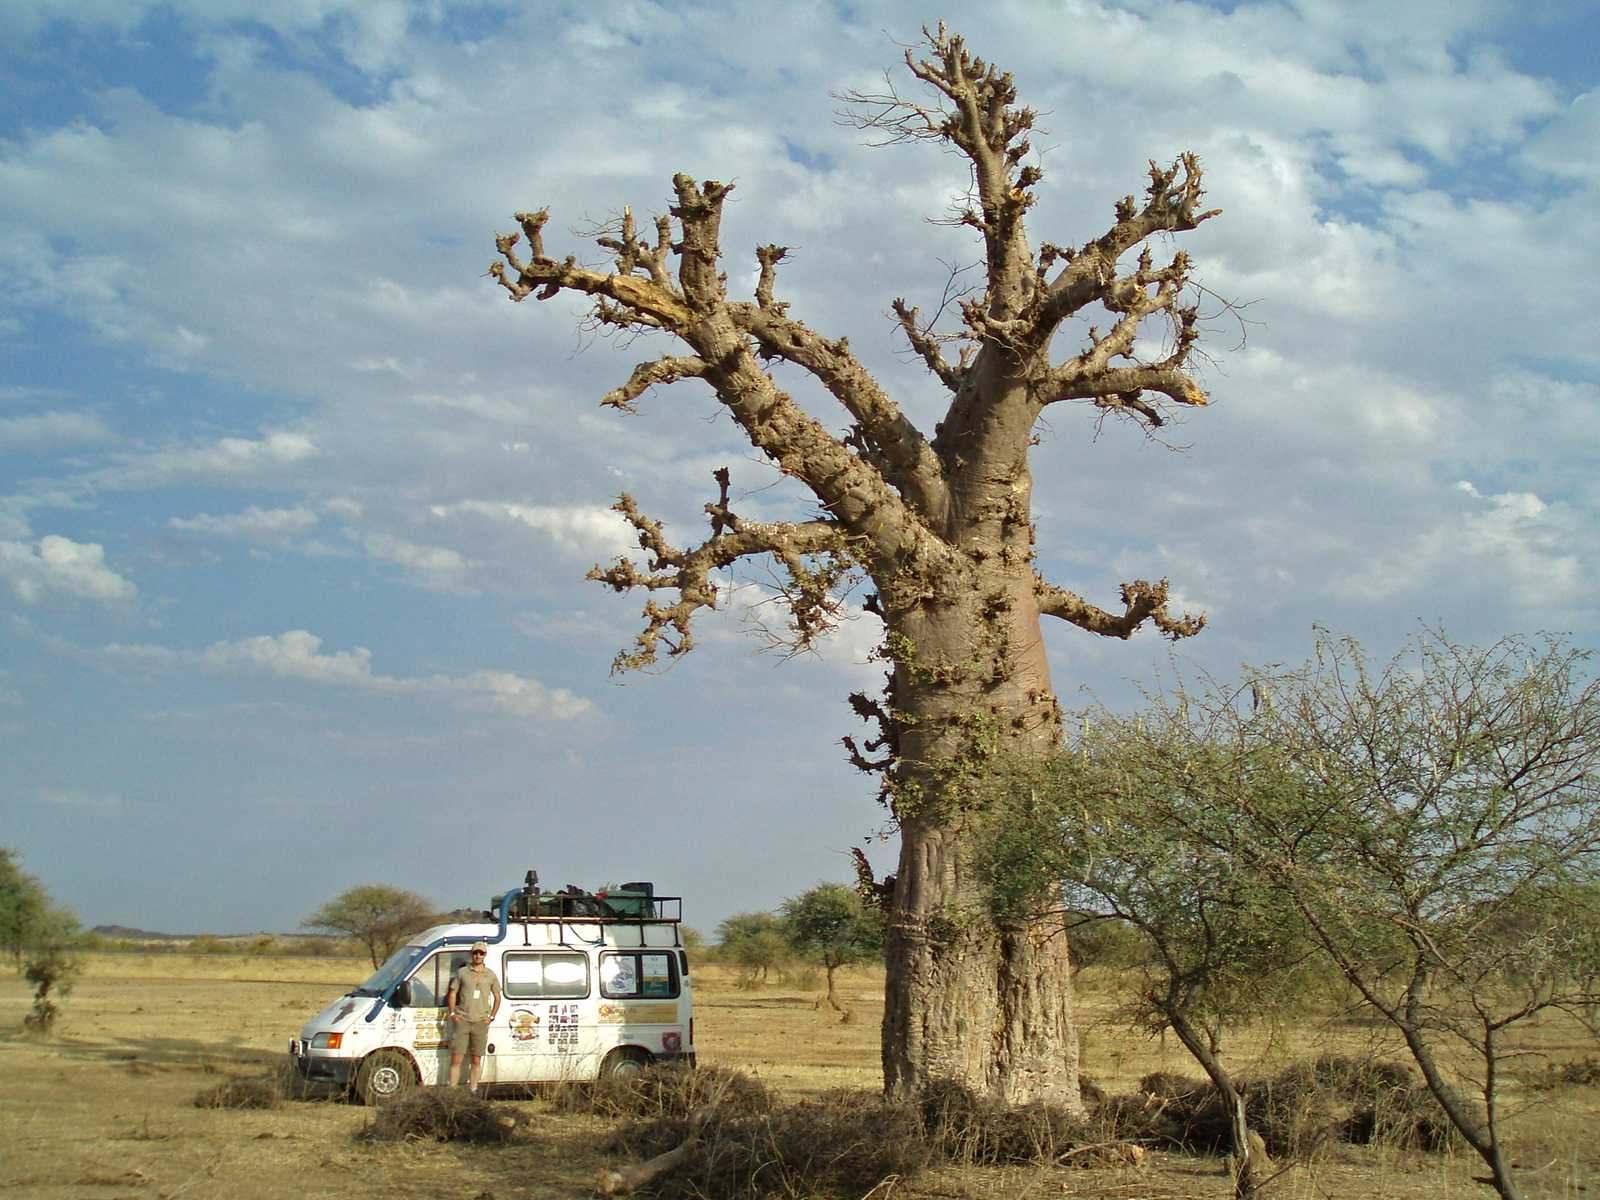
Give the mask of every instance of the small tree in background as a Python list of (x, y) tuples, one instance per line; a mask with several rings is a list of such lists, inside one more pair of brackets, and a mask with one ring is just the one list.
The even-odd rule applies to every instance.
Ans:
[(433, 920), (435, 909), (431, 902), (416, 893), (380, 884), (370, 884), (351, 887), (319, 908), (301, 923), (308, 930), (353, 938), (366, 947), (375, 969), (413, 934), (427, 927)]
[(61, 1012), (56, 1001), (69, 993), (82, 964), (75, 951), (82, 947), (83, 936), (73, 913), (53, 903), (42, 881), (21, 869), (21, 853), (10, 848), (0, 848), (0, 944), (35, 990), (32, 1011), (25, 1017), (24, 1026), (34, 1033), (49, 1034)]
[(756, 971), (760, 971), (760, 981), (765, 984), (772, 966), (790, 957), (794, 952), (785, 920), (770, 912), (741, 912), (722, 921), (717, 928), (717, 935), (723, 958), (743, 966), (747, 983), (754, 983)]
[(883, 950), (885, 930), (884, 914), (879, 909), (866, 906), (856, 889), (837, 883), (821, 883), (796, 897), (786, 900), (782, 907), (791, 942), (799, 953), (812, 957), (825, 968), (827, 983), (826, 1002), (837, 1011), (845, 1012), (835, 993), (835, 972), (839, 967), (879, 956)]
[(42, 1036), (51, 1033), (61, 1012), (57, 1000), (69, 995), (82, 966), (81, 959), (75, 951), (81, 947), (82, 937), (77, 919), (70, 911), (50, 904), (36, 921), (29, 934), (23, 965), (24, 978), (35, 988), (32, 1010), (24, 1019), (25, 1028)]
[(20, 969), (31, 932), (49, 907), (48, 893), (39, 879), (21, 869), (21, 852), (0, 846), (0, 949), (11, 956)]

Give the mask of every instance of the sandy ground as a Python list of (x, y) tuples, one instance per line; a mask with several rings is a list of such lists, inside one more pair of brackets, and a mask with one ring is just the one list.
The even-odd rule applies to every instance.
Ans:
[[(541, 1098), (508, 1101), (530, 1117), (530, 1131), (505, 1147), (370, 1144), (359, 1139), (368, 1111), (339, 1101), (297, 1102), (272, 1111), (200, 1110), (192, 1105), (196, 1092), (231, 1075), (258, 1075), (276, 1060), (305, 1020), (371, 968), (361, 960), (98, 953), (71, 997), (56, 1038), (40, 1043), (9, 1032), (0, 1037), (0, 1188), (8, 1197), (88, 1200), (306, 1197), (577, 1198), (589, 1195), (605, 1125), (592, 1118), (557, 1116)], [(819, 993), (779, 986), (740, 990), (730, 967), (696, 967), (697, 1047), (702, 1063), (745, 1068), (792, 1098), (839, 1087), (877, 1088), (881, 971), (849, 972), (842, 987), (852, 1020), (815, 1006)], [(1153, 1153), (1144, 1168), (949, 1170), (922, 1178), (899, 1195), (1036, 1200), (1050, 1196), (1173, 1198), (1224, 1197), (1231, 1190), (1219, 1161)], [(1284, 1200), (1380, 1197), (1488, 1197), (1468, 1160), (1344, 1146), (1287, 1172), (1273, 1187)], [(1600, 1089), (1570, 1088), (1539, 1095), (1517, 1122), (1519, 1160), (1530, 1197), (1600, 1195)], [(1196, 1073), (1172, 1047), (1127, 1033), (1089, 978), (1080, 1014), (1085, 1036), (1085, 1071), (1110, 1091), (1131, 1091), (1142, 1074), (1157, 1069)], [(1376, 1034), (1368, 1027), (1323, 1025), (1259, 1036), (1243, 1058), (1265, 1067), (1329, 1049), (1370, 1046)], [(30, 995), (20, 978), (0, 972), (0, 1032), (18, 1029)], [(1557, 1057), (1590, 1052), (1571, 1032), (1551, 1029), (1545, 1039)]]

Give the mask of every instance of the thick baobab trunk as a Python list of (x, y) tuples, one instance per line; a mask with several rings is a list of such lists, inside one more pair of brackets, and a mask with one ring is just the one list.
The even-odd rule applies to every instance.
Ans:
[(1008, 1103), (1047, 1102), (1076, 1112), (1080, 1108), (1077, 1035), (1072, 1017), (1066, 935), (1059, 922), (1018, 929), (996, 929), (985, 916), (964, 876), (964, 851), (958, 829), (919, 816), (903, 826), (900, 870), (889, 928), (883, 1047), (884, 1085), (891, 1095), (909, 1095), (934, 1080), (953, 1079)]
[(898, 623), (911, 651), (898, 663), (894, 687), (895, 709), (903, 715), (900, 750), (913, 786), (902, 803), (900, 860), (888, 931), (883, 1058), (886, 1091), (908, 1096), (934, 1080), (952, 1079), (1007, 1103), (1043, 1102), (1080, 1110), (1077, 1037), (1072, 1015), (1066, 932), (1058, 918), (1019, 928), (997, 928), (977, 882), (965, 833), (966, 814), (945, 796), (947, 781), (938, 769), (968, 752), (979, 738), (1013, 751), (1048, 750), (1054, 743), (1058, 723), (1029, 575), (991, 578), (985, 586), (963, 589), (965, 599)]

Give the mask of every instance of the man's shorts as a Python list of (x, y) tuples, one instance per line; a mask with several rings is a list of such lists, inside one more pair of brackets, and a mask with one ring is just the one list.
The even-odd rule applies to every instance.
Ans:
[(488, 1021), (470, 1022), (464, 1019), (458, 1019), (455, 1023), (451, 1044), (452, 1055), (470, 1055), (481, 1058), (487, 1053)]

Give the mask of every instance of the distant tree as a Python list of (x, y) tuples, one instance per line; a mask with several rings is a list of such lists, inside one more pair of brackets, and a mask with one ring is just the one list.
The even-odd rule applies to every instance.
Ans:
[(689, 955), (697, 958), (703, 955), (706, 948), (706, 939), (699, 929), (682, 923), (679, 927), (679, 936), (684, 948)]
[(720, 922), (716, 930), (722, 958), (745, 966), (748, 977), (753, 978), (755, 972), (759, 970), (762, 983), (766, 982), (771, 967), (795, 953), (789, 937), (789, 929), (783, 918), (769, 912), (741, 912)]
[(0, 846), (0, 950), (11, 956), (15, 964), (20, 968), (31, 932), (49, 908), (48, 893), (39, 879), (21, 869), (21, 852)]
[(839, 967), (882, 955), (886, 922), (881, 910), (864, 904), (857, 889), (838, 883), (821, 883), (798, 896), (785, 901), (782, 910), (789, 932), (789, 939), (800, 953), (812, 957), (825, 968), (827, 981), (827, 1004), (843, 1012), (835, 993), (835, 972)]
[(29, 931), (23, 966), (24, 977), (35, 989), (32, 1010), (25, 1018), (25, 1027), (38, 1034), (47, 1035), (52, 1031), (61, 1011), (56, 1001), (69, 995), (83, 962), (76, 952), (81, 946), (82, 937), (77, 919), (69, 910), (50, 904), (39, 916)]
[(352, 938), (367, 948), (374, 967), (378, 966), (412, 935), (431, 924), (435, 909), (430, 901), (415, 893), (380, 884), (355, 885), (323, 905), (302, 922), (302, 928)]

